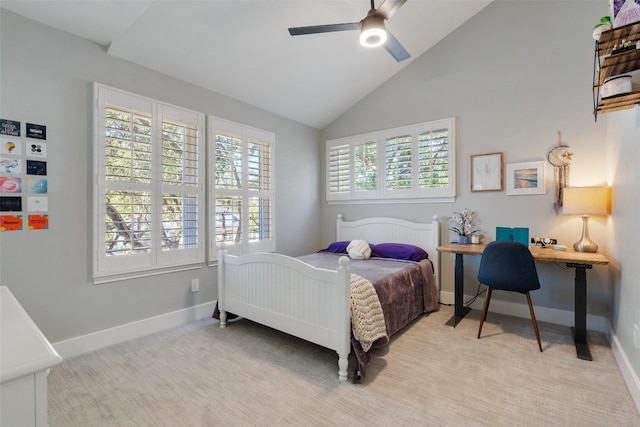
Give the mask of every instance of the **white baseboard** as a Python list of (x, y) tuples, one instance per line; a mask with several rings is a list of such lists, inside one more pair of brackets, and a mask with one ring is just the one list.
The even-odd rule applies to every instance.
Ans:
[(63, 359), (72, 357), (108, 346), (147, 335), (167, 329), (184, 325), (212, 316), (216, 301), (213, 301), (196, 306), (164, 314), (85, 335), (65, 340), (52, 344), (58, 353)]
[[(543, 307), (535, 307), (536, 320), (570, 327), (574, 326), (575, 315), (573, 311), (562, 310)], [(504, 301), (492, 298), (490, 308), (491, 312), (509, 315), (529, 319), (530, 315), (528, 305)], [(587, 329), (609, 334), (608, 322), (605, 317), (592, 315), (587, 314)], [(440, 303), (453, 305), (455, 293), (440, 291)], [(480, 296), (471, 306), (471, 309), (482, 310), (484, 302), (484, 296)], [(464, 295), (463, 301), (468, 301), (472, 299), (473, 295)]]
[(617, 337), (613, 332), (612, 328), (610, 326), (609, 341), (618, 365), (632, 397), (639, 412), (640, 412), (640, 379), (633, 369), (629, 360)]

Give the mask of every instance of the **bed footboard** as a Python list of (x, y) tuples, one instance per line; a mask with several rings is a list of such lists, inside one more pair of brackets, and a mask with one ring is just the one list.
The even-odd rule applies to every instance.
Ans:
[(341, 257), (336, 271), (316, 268), (295, 258), (273, 253), (256, 253), (237, 256), (229, 255), (223, 247), (218, 254), (218, 305), (220, 313), (220, 328), (226, 327), (227, 311), (264, 325), (334, 350), (338, 353), (339, 377), (340, 381), (347, 381), (348, 357), (350, 350), (351, 324), (350, 315), (350, 284), (349, 257)]

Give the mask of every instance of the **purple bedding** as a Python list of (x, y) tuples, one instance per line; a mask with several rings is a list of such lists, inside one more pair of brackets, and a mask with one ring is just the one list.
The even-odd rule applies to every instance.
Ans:
[[(349, 265), (351, 272), (367, 279), (372, 283), (378, 295), (384, 315), (388, 337), (394, 334), (422, 314), (438, 310), (439, 306), (433, 273), (433, 267), (430, 260), (425, 259), (417, 263), (411, 261), (371, 258), (366, 260), (355, 260), (351, 259)], [(321, 252), (297, 258), (316, 267), (335, 270), (338, 263), (338, 259), (342, 254)], [(358, 373), (354, 379), (355, 382), (360, 382), (366, 374), (366, 366), (371, 356), (362, 350), (358, 341), (352, 338), (352, 343), (358, 364)], [(375, 348), (387, 344), (389, 338), (373, 344)]]

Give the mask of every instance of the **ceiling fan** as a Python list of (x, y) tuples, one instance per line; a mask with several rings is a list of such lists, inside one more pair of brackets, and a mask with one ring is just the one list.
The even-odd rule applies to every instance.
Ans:
[(358, 22), (350, 23), (332, 24), (289, 28), (288, 31), (292, 36), (341, 31), (360, 30), (360, 42), (363, 46), (370, 47), (376, 47), (381, 45), (399, 62), (409, 58), (410, 54), (407, 51), (393, 35), (385, 28), (384, 21), (390, 18), (408, 0), (385, 0), (377, 10), (375, 7), (374, 0), (371, 0), (371, 8), (365, 18)]

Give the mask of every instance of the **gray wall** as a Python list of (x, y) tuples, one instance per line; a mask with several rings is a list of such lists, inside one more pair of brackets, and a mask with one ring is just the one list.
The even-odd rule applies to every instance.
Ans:
[[(336, 213), (344, 213), (347, 219), (355, 219), (373, 214), (399, 216), (414, 220), (428, 220), (434, 213), (440, 215), (444, 241), (450, 239), (446, 217), (465, 207), (478, 211), (478, 224), (488, 240), (494, 239), (496, 226), (529, 226), (532, 234), (558, 238), (560, 243), (570, 245), (580, 237), (581, 219), (556, 216), (552, 209), (553, 197), (552, 167), (547, 166), (547, 194), (537, 196), (507, 196), (505, 192), (473, 194), (469, 187), (470, 155), (500, 151), (504, 152), (505, 163), (545, 159), (547, 152), (557, 144), (557, 129), (562, 131), (564, 141), (574, 154), (570, 169), (570, 185), (577, 186), (610, 184), (613, 189), (612, 214), (608, 219), (591, 217), (589, 234), (612, 263), (608, 268), (596, 267), (588, 272), (588, 314), (607, 317), (618, 347), (624, 351), (637, 388), (640, 371), (640, 352), (634, 348), (633, 325), (640, 325), (640, 265), (637, 260), (640, 229), (637, 225), (640, 206), (640, 178), (638, 166), (640, 159), (640, 108), (603, 115), (595, 123), (592, 114), (593, 41), (590, 34), (601, 16), (608, 15), (608, 1), (531, 2), (495, 1), (466, 23), (323, 130), (322, 140), (454, 116), (458, 119), (458, 198), (455, 203), (401, 205), (324, 205), (322, 217), (323, 244), (331, 241)], [(551, 264), (537, 263), (543, 287), (533, 295), (537, 313), (549, 307), (573, 312), (573, 272)], [(445, 292), (453, 291), (453, 256), (443, 255), (441, 269), (442, 287)], [(476, 289), (477, 259), (466, 257), (466, 294), (474, 294)], [(498, 293), (495, 298), (508, 299)]]
[[(530, 235), (552, 237), (569, 246), (579, 239), (581, 232), (581, 219), (557, 216), (552, 208), (554, 199), (553, 167), (546, 162), (547, 195), (507, 196), (505, 192), (470, 192), (470, 155), (503, 151), (505, 163), (545, 160), (548, 151), (558, 143), (557, 131), (562, 130), (563, 140), (574, 154), (571, 166), (571, 184), (577, 186), (606, 184), (608, 177), (608, 163), (603, 145), (606, 140), (606, 122), (601, 119), (595, 124), (592, 114), (593, 41), (591, 34), (594, 26), (608, 11), (608, 2), (497, 1), (492, 3), (324, 129), (323, 140), (455, 116), (457, 120), (457, 200), (453, 203), (428, 203), (405, 205), (324, 205), (322, 217), (323, 244), (331, 239), (336, 213), (344, 213), (347, 219), (355, 219), (373, 214), (398, 216), (413, 220), (429, 220), (434, 213), (440, 215), (443, 241), (453, 239), (447, 218), (454, 212), (466, 207), (477, 212), (477, 222), (486, 242), (495, 239), (495, 226), (518, 226), (530, 228)], [(573, 312), (573, 271), (548, 263), (539, 263), (538, 268), (544, 287), (533, 296), (536, 306)], [(606, 268), (596, 267), (588, 273), (588, 313), (599, 316), (608, 316), (610, 304), (609, 281)], [(608, 253), (605, 218), (592, 218), (590, 222), (591, 238), (599, 244), (602, 252)], [(441, 285), (444, 292), (453, 292), (453, 256), (443, 255), (441, 259)], [(465, 293), (474, 294), (478, 284), (476, 277), (478, 257), (466, 257)], [(521, 303), (519, 295), (499, 295), (495, 297)]]
[[(611, 291), (613, 295), (613, 303), (611, 315), (611, 323), (616, 337), (636, 375), (635, 382), (640, 389), (640, 348), (635, 348), (633, 325), (640, 327), (640, 266), (638, 260), (638, 241), (640, 241), (640, 230), (638, 226), (638, 213), (640, 209), (640, 175), (638, 165), (640, 158), (640, 106), (633, 109), (607, 115), (608, 134), (607, 143), (611, 161), (610, 173), (614, 189), (612, 203), (613, 216), (609, 236), (612, 264), (610, 268), (612, 277)], [(640, 395), (635, 394), (636, 403), (640, 406)]]
[[(8, 286), (49, 340), (55, 342), (212, 301), (217, 299), (216, 268), (203, 267), (198, 270), (93, 286), (91, 279), (91, 237), (92, 93), (91, 82), (99, 82), (166, 102), (273, 132), (276, 136), (276, 168), (277, 250), (287, 254), (300, 254), (316, 251), (318, 242), (313, 232), (308, 240), (297, 238), (317, 229), (319, 219), (319, 151), (317, 130), (133, 64), (107, 55), (102, 47), (2, 10), (0, 30), (1, 78), (0, 118), (47, 125), (50, 229), (45, 231), (0, 232), (0, 284)], [(200, 278), (200, 292), (190, 293), (191, 278)]]

